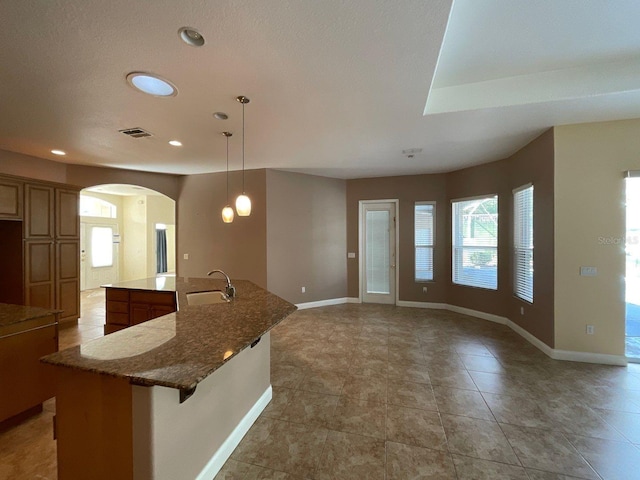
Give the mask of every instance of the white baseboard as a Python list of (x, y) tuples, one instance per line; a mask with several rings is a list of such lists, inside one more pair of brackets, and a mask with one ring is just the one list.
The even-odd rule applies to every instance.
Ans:
[(584, 352), (560, 350), (556, 350), (554, 349), (551, 357), (558, 360), (601, 364), (619, 366), (627, 366), (628, 362), (627, 357), (620, 355), (615, 355)]
[(415, 308), (436, 309), (448, 309), (449, 305), (442, 303), (419, 302), (413, 301), (405, 301), (399, 300), (396, 305), (398, 306)]
[(256, 420), (272, 399), (272, 388), (270, 384), (267, 389), (236, 427), (196, 478), (196, 480), (209, 480), (214, 478)]
[[(626, 366), (628, 362), (625, 356), (573, 351), (557, 350), (552, 348), (524, 329), (508, 318), (459, 306), (442, 303), (419, 302), (413, 301), (405, 301), (399, 300), (396, 305), (403, 307), (447, 310), (471, 316), (507, 326), (513, 330), (552, 359), (579, 362), (622, 366)], [(312, 308), (330, 305), (334, 305), (346, 303), (361, 303), (360, 298), (350, 297), (332, 299), (315, 302), (311, 302), (297, 305), (299, 309)]]
[(326, 306), (337, 305), (348, 303), (352, 303), (347, 296), (342, 298), (336, 298), (304, 303), (296, 304), (296, 307), (301, 310)]
[(447, 305), (447, 309), (454, 312), (476, 317), (499, 324), (508, 325), (509, 320), (508, 318), (484, 312), (478, 311), (463, 307), (452, 305)]

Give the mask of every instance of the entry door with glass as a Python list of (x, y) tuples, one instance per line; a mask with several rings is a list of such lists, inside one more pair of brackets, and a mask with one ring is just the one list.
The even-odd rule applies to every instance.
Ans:
[(83, 280), (83, 289), (93, 289), (105, 284), (117, 283), (118, 279), (118, 242), (114, 240), (118, 238), (117, 224), (82, 224), (83, 230), (83, 237), (81, 257)]
[(396, 304), (396, 202), (392, 201), (384, 202), (361, 202), (361, 259), (362, 301), (366, 303), (373, 303)]

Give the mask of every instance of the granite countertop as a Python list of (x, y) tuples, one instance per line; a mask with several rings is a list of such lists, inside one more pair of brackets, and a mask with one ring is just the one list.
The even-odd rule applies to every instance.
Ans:
[(0, 327), (4, 327), (31, 320), (51, 315), (51, 314), (60, 313), (60, 310), (53, 310), (37, 307), (0, 303)]
[[(226, 281), (207, 278), (186, 278), (176, 277), (175, 288), (179, 307), (178, 311), (114, 333), (79, 346), (74, 347), (43, 357), (42, 362), (53, 365), (77, 369), (129, 379), (132, 384), (147, 386), (157, 385), (186, 390), (194, 389), (197, 384), (241, 351), (248, 347), (297, 309), (294, 305), (248, 281), (232, 281), (237, 290), (237, 296), (229, 303), (188, 306), (186, 298), (187, 293), (218, 289), (223, 291)], [(120, 289), (129, 281), (113, 286)]]
[[(109, 284), (102, 285), (103, 288), (116, 288), (132, 290), (163, 291), (177, 291), (177, 280), (175, 276), (163, 276), (161, 277), (155, 277)], [(180, 282), (185, 279), (179, 278)]]

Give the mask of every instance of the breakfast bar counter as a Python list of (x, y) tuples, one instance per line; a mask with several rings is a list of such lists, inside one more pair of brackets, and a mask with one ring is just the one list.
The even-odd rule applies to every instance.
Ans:
[(96, 340), (45, 357), (41, 360), (57, 370), (56, 427), (58, 442), (58, 476), (59, 480), (83, 478), (91, 471), (92, 478), (144, 479), (213, 478), (271, 398), (270, 371), (270, 330), (295, 310), (295, 306), (248, 281), (233, 281), (238, 294), (228, 302), (198, 305), (189, 304), (188, 294), (206, 291), (224, 291), (226, 282), (209, 278), (178, 278), (160, 286), (152, 279), (114, 285), (110, 288), (175, 291), (178, 308), (176, 312), (121, 330)]

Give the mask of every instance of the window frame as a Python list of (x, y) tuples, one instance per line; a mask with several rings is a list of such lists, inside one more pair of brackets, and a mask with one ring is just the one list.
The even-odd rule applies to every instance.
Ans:
[[(534, 271), (535, 251), (534, 234), (535, 230), (534, 223), (534, 215), (535, 189), (533, 183), (528, 183), (512, 190), (513, 213), (513, 295), (520, 300), (530, 304), (534, 303), (535, 294), (534, 289)], [(531, 209), (530, 222), (531, 230), (528, 234), (531, 246), (523, 246), (517, 244), (518, 232), (522, 226), (518, 224), (517, 207), (517, 195), (529, 189), (531, 190)], [(531, 288), (530, 297), (526, 296), (526, 292), (521, 293), (518, 288), (520, 277), (519, 261), (521, 252), (530, 252), (532, 267), (530, 281)], [(526, 280), (525, 278), (522, 284), (525, 284)]]
[[(465, 287), (482, 289), (492, 291), (499, 291), (499, 285), (498, 267), (499, 263), (499, 237), (500, 225), (499, 221), (500, 203), (500, 197), (498, 193), (488, 193), (481, 195), (452, 199), (450, 200), (451, 208), (451, 240), (450, 244), (451, 248), (451, 275), (450, 280), (452, 284)], [(456, 241), (456, 229), (457, 225), (456, 218), (456, 204), (464, 202), (469, 202), (475, 200), (492, 200), (493, 198), (496, 202), (496, 232), (495, 236), (496, 242), (496, 246), (457, 246)], [(464, 258), (464, 248), (482, 248), (495, 250), (496, 265), (495, 282), (495, 287), (465, 283), (456, 280), (456, 258), (457, 250), (460, 249)]]
[[(436, 201), (416, 201), (414, 204), (414, 225), (413, 229), (414, 237), (414, 283), (422, 283), (433, 282), (435, 278), (435, 267), (434, 258), (436, 242)], [(432, 231), (431, 244), (417, 245), (417, 225), (416, 221), (417, 207), (429, 205), (432, 207), (431, 213), (432, 219)], [(428, 279), (424, 278), (418, 278), (418, 272), (417, 268), (418, 264), (417, 259), (418, 255), (417, 254), (419, 248), (426, 248), (431, 250), (431, 278)]]

